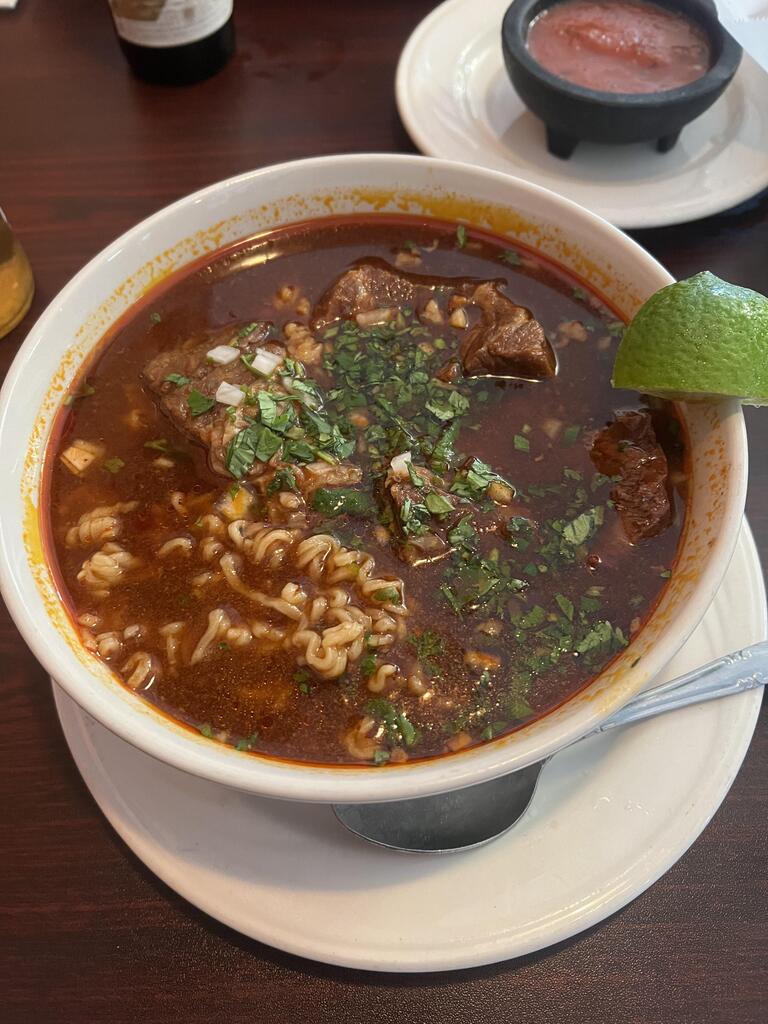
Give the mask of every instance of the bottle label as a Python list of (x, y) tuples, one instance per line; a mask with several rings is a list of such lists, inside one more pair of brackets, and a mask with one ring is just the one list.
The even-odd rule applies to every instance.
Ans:
[(220, 28), (232, 16), (233, 0), (109, 0), (118, 34), (125, 41), (147, 47), (159, 48), (187, 44), (207, 37)]

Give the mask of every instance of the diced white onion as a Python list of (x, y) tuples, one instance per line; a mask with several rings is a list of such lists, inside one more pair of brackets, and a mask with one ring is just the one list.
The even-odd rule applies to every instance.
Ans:
[(206, 355), (208, 360), (218, 365), (227, 365), (237, 360), (241, 354), (239, 349), (229, 345), (219, 345), (208, 351)]
[(443, 324), (443, 316), (437, 303), (434, 299), (430, 299), (425, 306), (420, 315), (420, 319), (437, 324)]
[(409, 479), (408, 463), (412, 463), (412, 454), (409, 450), (394, 457), (390, 462), (391, 472), (393, 476), (399, 479)]
[(468, 325), (468, 320), (467, 315), (463, 307), (458, 307), (451, 313), (450, 320), (450, 325), (457, 329), (465, 329)]
[(550, 440), (554, 441), (561, 431), (564, 425), (563, 420), (552, 417), (547, 417), (542, 423), (541, 428)]
[(284, 361), (284, 356), (264, 349), (257, 351), (250, 365), (251, 369), (260, 374), (266, 377), (270, 376)]
[(242, 389), (223, 380), (220, 384), (215, 394), (215, 400), (220, 403), (229, 406), (238, 406), (243, 402), (245, 395)]

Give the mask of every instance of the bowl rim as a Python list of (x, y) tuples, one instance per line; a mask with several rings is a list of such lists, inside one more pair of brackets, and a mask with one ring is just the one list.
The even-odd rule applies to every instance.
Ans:
[[(513, 61), (540, 84), (552, 90), (589, 104), (619, 111), (627, 109), (662, 110), (677, 104), (694, 104), (699, 100), (708, 98), (712, 92), (724, 87), (735, 75), (742, 57), (742, 48), (720, 23), (715, 9), (709, 10), (704, 0), (697, 16), (687, 11), (680, 13), (704, 28), (712, 44), (718, 41), (720, 48), (718, 58), (705, 74), (685, 85), (663, 91), (646, 93), (623, 93), (590, 89), (555, 74), (538, 62), (531, 54), (526, 44), (527, 34), (531, 21), (545, 10), (567, 0), (513, 0), (503, 17), (501, 32), (503, 50), (507, 60)], [(673, 8), (672, 0), (652, 0), (661, 6)]]
[[(59, 634), (46, 608), (25, 552), (19, 579), (13, 571), (13, 553), (25, 545), (23, 516), (0, 515), (0, 590), (24, 639), (43, 666), (87, 712), (137, 748), (188, 773), (261, 795), (317, 802), (364, 802), (403, 799), (461, 788), (494, 778), (545, 757), (592, 730), (608, 712), (583, 706), (571, 715), (570, 730), (542, 729), (540, 723), (553, 722), (550, 714), (512, 735), (529, 738), (538, 725), (538, 736), (523, 760), (515, 755), (507, 735), (466, 752), (378, 770), (367, 766), (331, 766), (282, 761), (237, 752), (232, 748), (193, 734), (162, 717), (142, 698), (120, 687), (120, 697), (101, 684), (91, 692), (86, 682), (94, 676), (72, 650), (63, 664), (46, 646), (46, 630)], [(353, 170), (363, 179), (373, 163), (394, 179), (396, 172), (423, 169), (440, 182), (443, 176), (469, 179), (461, 197), (471, 201), (472, 190), (483, 181), (500, 193), (514, 194), (509, 205), (524, 208), (525, 196), (532, 196), (559, 212), (571, 212), (586, 235), (595, 230), (603, 241), (622, 248), (657, 278), (659, 287), (673, 280), (664, 268), (632, 239), (600, 217), (568, 199), (532, 183), (473, 165), (406, 154), (362, 154), (314, 157), (259, 168), (219, 181), (168, 205), (137, 224), (92, 258), (53, 299), (30, 331), (15, 358), (0, 393), (0, 443), (14, 444), (7, 425), (13, 396), (21, 391), (35, 352), (44, 342), (60, 308), (74, 299), (95, 270), (141, 239), (142, 235), (190, 207), (221, 199), (222, 193), (255, 186), (264, 177), (302, 176), (301, 194), (313, 192), (313, 171)], [(674, 637), (670, 628), (645, 657), (643, 667), (624, 673), (633, 679), (634, 689), (622, 696), (622, 704), (649, 682), (677, 652), (704, 615), (722, 579), (737, 542), (746, 492), (746, 433), (740, 404), (730, 401), (717, 406), (728, 429), (729, 454), (732, 461), (723, 530), (713, 539), (710, 555), (697, 580), (692, 600), (674, 616)], [(405, 182), (400, 187), (428, 192), (425, 183)], [(98, 341), (94, 341), (76, 364), (81, 365)], [(37, 465), (44, 456), (46, 444), (33, 458)], [(66, 351), (63, 346), (56, 358), (59, 366)], [(457, 184), (440, 185), (454, 194)]]

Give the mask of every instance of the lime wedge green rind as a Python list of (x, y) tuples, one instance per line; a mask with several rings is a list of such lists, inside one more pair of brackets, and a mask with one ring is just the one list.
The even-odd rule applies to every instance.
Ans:
[(708, 401), (735, 398), (752, 405), (768, 405), (768, 298), (754, 291), (728, 283), (707, 271), (661, 289), (642, 306), (626, 330), (616, 356), (612, 383), (615, 387), (635, 390), (673, 400)]

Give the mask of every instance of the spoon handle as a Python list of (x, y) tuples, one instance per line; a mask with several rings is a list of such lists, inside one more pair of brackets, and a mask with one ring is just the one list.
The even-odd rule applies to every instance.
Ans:
[(604, 722), (595, 732), (600, 732), (657, 715), (664, 712), (738, 693), (766, 685), (768, 681), (768, 641), (763, 641), (718, 659), (667, 683), (644, 692)]

